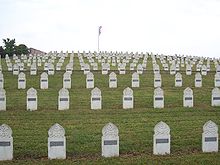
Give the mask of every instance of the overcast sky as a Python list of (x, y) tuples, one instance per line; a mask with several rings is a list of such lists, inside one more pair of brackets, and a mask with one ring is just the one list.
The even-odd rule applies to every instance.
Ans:
[[(0, 38), (15, 38), (17, 44), (24, 43), (29, 47), (33, 47), (44, 51), (57, 50), (57, 51), (64, 50), (74, 51), (83, 50), (97, 50), (97, 46), (98, 26), (102, 26), (102, 32), (100, 36), (100, 49), (110, 51), (138, 51), (151, 52), (163, 54), (179, 54), (218, 57), (220, 56), (220, 0), (0, 0)], [(4, 45), (1, 41), (0, 45)]]

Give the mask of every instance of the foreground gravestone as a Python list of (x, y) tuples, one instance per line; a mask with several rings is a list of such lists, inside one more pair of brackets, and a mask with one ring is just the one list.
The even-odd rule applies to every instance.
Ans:
[(18, 76), (18, 89), (25, 89), (26, 87), (26, 77), (24, 73), (22, 72), (20, 72)]
[(216, 87), (212, 90), (212, 96), (211, 105), (214, 106), (220, 106), (220, 89)]
[(28, 110), (32, 111), (37, 110), (37, 92), (34, 88), (30, 88), (29, 90), (28, 88), (27, 95), (27, 104), (26, 102), (27, 106), (27, 110)]
[(154, 92), (154, 108), (164, 108), (164, 94), (163, 90), (159, 87), (155, 89)]
[(175, 76), (175, 87), (182, 87), (182, 77), (181, 73), (178, 72)]
[(0, 111), (6, 111), (6, 93), (5, 89), (1, 88), (0, 89)]
[(98, 109), (102, 109), (102, 101), (101, 90), (99, 88), (95, 87), (91, 92), (91, 109), (95, 109), (94, 110)]
[(2, 124), (0, 127), (0, 161), (8, 160), (12, 160), (13, 158), (13, 141), (12, 132), (11, 128), (7, 125), (6, 124)]
[(69, 91), (67, 89), (63, 88), (61, 90), (60, 88), (58, 99), (58, 110), (68, 110), (69, 108)]
[(112, 71), (109, 75), (109, 88), (117, 88), (117, 75), (113, 72)]
[(48, 159), (66, 159), (66, 141), (65, 132), (64, 128), (60, 125), (56, 123), (49, 129), (48, 134), (49, 135), (48, 140)]
[(160, 122), (154, 127), (153, 144), (153, 154), (156, 155), (161, 155), (170, 154), (170, 130), (169, 126), (165, 123), (161, 121), (162, 122)]
[(45, 72), (44, 71), (41, 75), (40, 82), (40, 88), (43, 89), (48, 89), (48, 74)]
[(94, 76), (92, 72), (88, 72), (86, 76), (86, 88), (94, 88)]
[(65, 72), (63, 76), (63, 88), (65, 88), (70, 89), (71, 87), (71, 74), (67, 72)]
[(202, 140), (202, 151), (205, 152), (218, 152), (218, 127), (215, 123), (210, 120), (209, 121), (205, 123), (203, 127)]
[(133, 94), (133, 90), (130, 88), (128, 87), (124, 89), (123, 94), (123, 109), (128, 109), (133, 108), (133, 101), (134, 103)]
[(202, 87), (202, 76), (199, 72), (195, 74), (195, 87)]
[(134, 72), (132, 75), (132, 87), (139, 87), (140, 86), (139, 75), (137, 72)]
[(183, 106), (186, 107), (193, 107), (193, 90), (191, 88), (187, 87), (184, 91), (183, 98)]
[(118, 157), (119, 155), (119, 138), (118, 133), (119, 133), (118, 129), (114, 124), (110, 123), (109, 123), (103, 127), (102, 132), (102, 156), (107, 157)]
[(4, 88), (4, 77), (2, 73), (0, 71), (0, 88)]

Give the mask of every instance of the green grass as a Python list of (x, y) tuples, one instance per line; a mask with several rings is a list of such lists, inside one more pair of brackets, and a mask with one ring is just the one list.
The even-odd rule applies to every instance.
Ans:
[[(147, 64), (147, 70), (140, 77), (140, 88), (133, 88), (134, 94), (134, 109), (126, 110), (122, 109), (122, 97), (123, 91), (126, 87), (131, 86), (131, 76), (133, 72), (127, 71), (125, 75), (117, 75), (118, 81), (118, 88), (112, 90), (108, 86), (108, 75), (102, 75), (100, 71), (94, 71), (95, 85), (101, 89), (102, 93), (102, 110), (90, 110), (90, 95), (91, 89), (86, 89), (85, 81), (86, 77), (80, 69), (78, 60), (75, 56), (74, 61), (74, 70), (72, 76), (72, 88), (69, 90), (70, 94), (70, 109), (66, 111), (58, 111), (57, 108), (58, 91), (62, 88), (62, 78), (64, 70), (56, 72), (54, 76), (49, 76), (49, 90), (43, 90), (39, 89), (39, 82), (43, 67), (40, 67), (36, 76), (30, 76), (30, 72), (26, 71), (27, 85), (27, 90), (17, 90), (17, 76), (13, 76), (11, 72), (7, 72), (4, 59), (2, 62), (7, 100), (7, 111), (0, 113), (0, 124), (6, 123), (12, 128), (14, 141), (14, 160), (10, 161), (0, 162), (6, 164), (112, 164), (220, 164), (220, 153), (202, 153), (201, 147), (202, 129), (204, 123), (211, 120), (220, 126), (220, 107), (211, 107), (211, 92), (214, 86), (214, 66), (212, 65), (212, 72), (209, 72), (207, 76), (203, 76), (203, 88), (194, 88), (194, 80), (195, 72), (190, 76), (185, 76), (185, 68), (181, 68), (181, 72), (183, 77), (183, 87), (178, 88), (174, 86), (174, 75), (170, 75), (169, 72), (161, 71), (162, 79), (162, 87), (165, 97), (165, 109), (153, 109), (153, 79), (152, 64), (149, 57)], [(55, 123), (59, 123), (65, 128), (67, 141), (67, 160), (47, 160), (47, 140), (49, 128)], [(104, 125), (109, 122), (113, 123), (119, 128), (120, 146), (120, 157), (114, 158), (105, 158), (101, 157), (101, 131)], [(160, 121), (164, 121), (171, 127), (171, 154), (164, 156), (156, 156), (152, 154), (153, 150), (153, 127)], [(31, 86), (38, 90), (38, 110), (34, 112), (30, 112), (26, 110), (26, 92)], [(183, 90), (187, 87), (192, 87), (194, 94), (194, 108), (182, 108)], [(64, 66), (69, 62), (66, 58)]]

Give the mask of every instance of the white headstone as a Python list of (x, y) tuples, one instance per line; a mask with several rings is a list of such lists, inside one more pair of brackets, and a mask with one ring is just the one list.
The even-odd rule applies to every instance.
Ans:
[(220, 73), (216, 73), (215, 76), (214, 83), (215, 87), (220, 87)]
[(109, 75), (109, 88), (117, 88), (117, 75), (113, 72), (112, 71)]
[(170, 154), (170, 130), (169, 126), (165, 123), (161, 121), (162, 122), (160, 122), (154, 127), (153, 146), (153, 154), (156, 155), (161, 155)]
[(162, 81), (160, 73), (156, 73), (158, 74), (154, 74), (154, 86), (155, 88), (163, 86), (162, 85)]
[(37, 75), (37, 67), (36, 63), (33, 63), (31, 66), (30, 71), (30, 75)]
[(13, 75), (18, 75), (19, 73), (19, 68), (18, 64), (14, 64), (13, 67)]
[(215, 123), (210, 120), (209, 121), (205, 123), (203, 127), (202, 140), (202, 151), (205, 152), (218, 152), (218, 127)]
[(37, 96), (37, 92), (34, 88), (30, 88), (29, 90), (28, 88), (27, 95), (27, 110), (28, 110), (32, 111), (37, 110), (37, 101), (38, 103)]
[(4, 88), (4, 77), (2, 73), (0, 73), (0, 88)]
[(139, 74), (136, 72), (135, 71), (132, 75), (132, 87), (139, 87), (140, 85)]
[(41, 75), (40, 82), (40, 88), (43, 89), (48, 89), (48, 74), (45, 72), (44, 71)]
[(91, 109), (95, 109), (94, 110), (98, 109), (102, 109), (102, 101), (101, 90), (99, 88), (95, 87), (91, 92)]
[(155, 89), (154, 92), (154, 108), (164, 108), (164, 94), (163, 90), (159, 87)]
[(186, 75), (191, 75), (192, 74), (192, 70), (191, 65), (187, 64), (186, 67)]
[(202, 87), (202, 77), (200, 73), (199, 72), (195, 74), (195, 87)]
[(124, 89), (123, 94), (123, 109), (129, 109), (134, 107), (133, 102), (134, 104), (133, 91), (131, 88), (128, 87)]
[(191, 88), (187, 87), (184, 91), (183, 98), (183, 106), (186, 107), (193, 107), (193, 90)]
[(22, 72), (20, 72), (18, 76), (18, 89), (25, 89), (26, 87), (26, 77), (24, 73)]
[(90, 72), (90, 65), (89, 64), (85, 64), (84, 67), (84, 74), (86, 74)]
[(175, 76), (175, 87), (182, 87), (182, 77), (181, 73), (178, 72)]
[(171, 75), (175, 75), (176, 73), (176, 67), (175, 63), (171, 65), (170, 68), (170, 73)]
[(216, 87), (212, 90), (212, 96), (211, 105), (214, 106), (220, 106), (220, 89)]
[(70, 89), (71, 87), (71, 74), (67, 72), (65, 72), (63, 76), (63, 88), (65, 88)]
[(138, 64), (137, 69), (137, 73), (139, 74), (143, 74), (143, 69), (142, 64)]
[(88, 72), (86, 76), (86, 88), (94, 88), (94, 76), (92, 72)]
[(54, 66), (51, 62), (48, 66), (48, 75), (54, 75), (55, 71)]
[(48, 134), (49, 135), (48, 140), (48, 159), (66, 159), (66, 141), (65, 132), (64, 128), (60, 125), (56, 123), (49, 129)]
[(0, 111), (6, 111), (6, 93), (5, 89), (1, 88), (0, 89)]
[(207, 69), (206, 65), (203, 65), (202, 67), (201, 74), (203, 75), (207, 75)]
[(2, 124), (0, 127), (0, 161), (8, 160), (12, 160), (13, 158), (13, 141), (12, 132), (11, 128), (7, 125), (6, 124)]
[(118, 133), (119, 133), (118, 129), (114, 124), (110, 123), (109, 123), (103, 127), (102, 132), (102, 156), (105, 157), (118, 157), (119, 155), (119, 138)]
[(69, 108), (69, 99), (70, 101), (69, 96), (69, 91), (67, 89), (63, 88), (61, 90), (60, 88), (58, 99), (58, 110), (68, 110)]

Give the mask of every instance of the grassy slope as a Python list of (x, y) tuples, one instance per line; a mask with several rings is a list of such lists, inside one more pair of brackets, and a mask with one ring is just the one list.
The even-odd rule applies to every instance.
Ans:
[[(94, 72), (95, 78), (95, 85), (101, 89), (103, 100), (103, 109), (94, 111), (90, 109), (90, 89), (85, 89), (85, 75), (80, 71), (76, 71), (80, 68), (76, 57), (72, 79), (72, 88), (70, 92), (71, 103), (69, 111), (57, 111), (57, 104), (58, 92), (62, 87), (62, 76), (65, 71), (56, 72), (55, 76), (49, 76), (49, 90), (43, 90), (39, 89), (39, 82), (41, 71), (39, 71), (37, 76), (31, 76), (26, 71), (27, 84), (27, 88), (34, 87), (38, 92), (38, 110), (34, 112), (30, 112), (26, 111), (26, 90), (17, 90), (17, 77), (3, 70), (5, 81), (5, 87), (7, 98), (7, 112), (0, 112), (0, 124), (5, 123), (9, 125), (13, 131), (14, 145), (14, 160), (3, 162), (7, 164), (68, 164), (74, 163), (91, 164), (108, 164), (112, 163), (117, 164), (174, 164), (208, 164), (220, 164), (220, 153), (213, 153), (209, 154), (201, 152), (201, 140), (202, 126), (206, 121), (211, 120), (220, 126), (220, 108), (210, 106), (211, 102), (211, 91), (213, 87), (214, 72), (209, 72), (207, 76), (203, 76), (203, 88), (194, 88), (194, 73), (190, 76), (186, 76), (183, 67), (183, 87), (179, 88), (174, 88), (174, 77), (167, 72), (161, 72), (165, 97), (165, 109), (153, 109), (153, 80), (152, 65), (150, 60), (148, 60), (147, 67), (148, 71), (145, 71), (143, 75), (140, 75), (141, 83), (140, 88), (134, 88), (135, 109), (129, 110), (122, 110), (122, 95), (123, 89), (131, 85), (131, 72), (124, 75), (118, 75), (118, 89), (112, 89), (108, 88), (108, 75), (101, 75), (100, 71)], [(51, 161), (47, 160), (47, 130), (55, 123), (59, 123), (65, 128), (67, 140), (67, 160), (55, 160)], [(101, 158), (101, 129), (107, 122), (111, 122), (118, 126), (120, 139), (120, 158)], [(163, 156), (155, 156), (152, 154), (153, 146), (153, 127), (161, 120), (167, 123), (171, 129), (171, 155)], [(182, 105), (183, 90), (188, 86), (192, 87), (194, 94), (194, 100), (195, 104), (194, 108), (183, 108)], [(4, 69), (6, 69), (4, 61), (2, 63)]]

